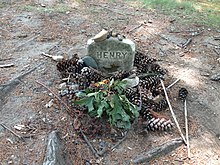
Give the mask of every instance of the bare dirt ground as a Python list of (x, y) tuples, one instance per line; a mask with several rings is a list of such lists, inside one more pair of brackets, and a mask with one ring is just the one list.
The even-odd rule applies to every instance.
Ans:
[[(42, 52), (54, 55), (63, 55), (70, 58), (75, 52), (82, 56), (86, 55), (86, 41), (93, 36), (103, 28), (109, 29), (114, 28), (136, 42), (138, 48), (143, 50), (151, 56), (159, 60), (159, 64), (168, 70), (169, 74), (165, 83), (168, 85), (178, 78), (182, 80), (172, 88), (169, 93), (173, 107), (182, 128), (184, 128), (183, 103), (177, 99), (178, 91), (181, 87), (187, 88), (189, 92), (187, 103), (189, 113), (190, 135), (190, 140), (192, 156), (191, 160), (186, 159), (187, 155), (186, 147), (182, 146), (165, 156), (159, 156), (148, 164), (220, 164), (220, 102), (220, 94), (219, 81), (211, 81), (209, 77), (219, 72), (220, 66), (218, 59), (220, 56), (220, 40), (214, 40), (213, 36), (220, 36), (220, 30), (192, 24), (186, 25), (169, 17), (156, 12), (140, 8), (137, 4), (130, 3), (99, 0), (79, 1), (31, 0), (33, 1), (5, 1), (0, 4), (0, 64), (14, 63), (15, 66), (7, 68), (0, 68), (0, 121), (5, 125), (15, 131), (14, 126), (22, 123), (29, 127), (25, 132), (17, 131), (18, 135), (24, 135), (25, 141), (19, 139), (4, 128), (0, 126), (0, 164), (24, 164), (42, 164), (45, 154), (48, 133), (55, 129), (61, 133), (61, 137), (65, 143), (65, 152), (73, 164), (124, 164), (140, 153), (169, 140), (179, 136), (176, 128), (169, 132), (151, 132), (143, 134), (138, 126), (130, 131), (126, 140), (113, 151), (107, 152), (102, 158), (96, 159), (84, 142), (80, 134), (74, 130), (74, 119), (67, 114), (64, 107), (56, 100), (51, 108), (44, 107), (53, 97), (45, 88), (36, 83), (36, 79), (56, 92), (60, 82), (60, 78), (54, 61), (41, 55)], [(87, 134), (88, 137), (96, 147), (102, 142), (109, 146), (118, 141), (110, 138), (110, 128), (104, 127), (98, 132)], [(89, 117), (81, 118), (85, 128), (91, 126), (92, 121), (84, 122)], [(191, 37), (192, 41), (187, 46), (183, 46)], [(34, 68), (31, 73), (18, 77)], [(144, 25), (138, 26), (145, 21)], [(169, 114), (169, 110), (164, 113)]]

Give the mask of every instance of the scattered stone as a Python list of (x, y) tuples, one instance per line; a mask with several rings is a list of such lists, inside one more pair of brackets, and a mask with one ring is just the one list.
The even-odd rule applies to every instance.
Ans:
[(48, 108), (52, 107), (53, 103), (54, 100), (52, 99), (44, 106), (47, 108)]
[(21, 124), (18, 124), (14, 126), (15, 129), (19, 131), (20, 131), (25, 128), (25, 125)]
[(128, 39), (124, 39), (120, 41), (116, 38), (111, 37), (111, 38), (105, 40), (101, 42), (94, 42), (94, 40), (93, 39), (89, 39), (87, 43), (88, 45), (88, 55), (92, 57), (96, 62), (100, 70), (106, 73), (111, 73), (120, 70), (130, 71), (133, 67), (134, 60), (135, 54), (135, 45), (132, 41)]
[(40, 3), (41, 7), (46, 7), (46, 4), (41, 4)]
[(211, 75), (209, 73), (204, 71), (205, 72), (201, 72), (200, 75), (202, 76), (209, 77)]
[(83, 29), (79, 31), (82, 33), (86, 33), (86, 30)]
[(21, 38), (25, 38), (29, 35), (25, 34), (20, 34), (16, 37)]
[(220, 73), (217, 73), (213, 75), (210, 77), (210, 80), (215, 81), (219, 81), (220, 79)]
[(149, 18), (148, 23), (152, 23), (154, 22), (150, 19)]
[(8, 164), (12, 164), (14, 162), (12, 161), (8, 161)]
[(87, 65), (85, 66), (91, 67), (95, 69), (98, 69), (98, 66), (95, 60), (90, 56), (86, 56), (82, 58), (83, 62)]
[(64, 147), (59, 136), (57, 131), (53, 131), (49, 134), (48, 139), (47, 150), (46, 155), (44, 160), (43, 165), (70, 165), (69, 160), (68, 162), (63, 151), (64, 149)]
[(93, 39), (95, 42), (100, 42), (106, 40), (108, 35), (108, 31), (103, 29), (101, 32), (96, 35)]
[(58, 88), (58, 89), (63, 90), (66, 88), (66, 82), (64, 82), (60, 84)]
[(132, 78), (129, 77), (122, 80), (127, 82), (126, 88), (127, 86), (128, 88), (131, 87), (131, 88), (137, 86), (139, 83), (139, 77), (136, 76)]

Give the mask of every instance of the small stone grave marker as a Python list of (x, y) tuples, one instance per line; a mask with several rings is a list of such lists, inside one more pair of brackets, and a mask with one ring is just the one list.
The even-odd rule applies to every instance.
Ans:
[(96, 62), (98, 66), (98, 69), (104, 72), (109, 73), (114, 72), (118, 70), (124, 70), (128, 71), (132, 69), (133, 67), (134, 60), (135, 54), (135, 43), (128, 39), (124, 39), (120, 42), (117, 38), (111, 37), (109, 38), (99, 42), (95, 42), (93, 39), (89, 39), (87, 43), (88, 45), (87, 52), (88, 50), (88, 55), (92, 57)]

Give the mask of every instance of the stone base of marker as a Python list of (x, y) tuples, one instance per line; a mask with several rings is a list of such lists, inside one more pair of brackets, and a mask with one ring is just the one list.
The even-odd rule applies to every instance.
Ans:
[(98, 66), (98, 69), (106, 73), (111, 73), (120, 70), (124, 70), (128, 71), (133, 69), (133, 66), (135, 54), (135, 45), (132, 41), (128, 39), (124, 39), (120, 41), (116, 38), (113, 38), (113, 37), (100, 42), (96, 42), (92, 39), (89, 39), (87, 43), (88, 45), (88, 49), (87, 47), (88, 52), (87, 55), (91, 56), (96, 62)]

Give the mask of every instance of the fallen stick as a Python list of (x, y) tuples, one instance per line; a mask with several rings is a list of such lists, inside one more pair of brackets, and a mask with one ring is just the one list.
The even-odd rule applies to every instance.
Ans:
[(181, 137), (182, 137), (183, 140), (185, 144), (187, 144), (184, 136), (181, 130), (178, 122), (176, 118), (175, 114), (173, 110), (170, 102), (168, 96), (164, 85), (163, 80), (160, 80), (164, 91), (167, 102), (170, 110), (175, 123), (177, 127)]
[(112, 151), (117, 147), (127, 138), (128, 132), (126, 132), (125, 136), (120, 140), (113, 146), (111, 147), (111, 151)]
[(10, 58), (8, 58), (0, 59), (0, 61), (5, 61), (13, 59), (11, 56)]
[(6, 124), (1, 123), (0, 125), (4, 128), (6, 129), (20, 139), (20, 140), (25, 141), (24, 138), (16, 133), (5, 125)]
[(12, 88), (19, 84), (21, 79), (27, 75), (32, 72), (43, 64), (44, 63), (42, 63), (38, 65), (26, 72), (21, 74), (9, 81), (9, 83), (0, 85), (0, 90), (2, 95), (6, 94), (10, 92)]
[(140, 100), (140, 104), (138, 108), (139, 111), (141, 111), (142, 107), (142, 92), (140, 86), (138, 84), (138, 90), (140, 95), (139, 100)]
[(99, 156), (94, 148), (91, 144), (86, 136), (80, 128), (80, 131), (84, 139), (92, 152), (95, 156), (97, 159)]
[(170, 84), (167, 88), (166, 86), (166, 90), (167, 90), (177, 83), (178, 81), (179, 83), (180, 79), (175, 80), (172, 84)]
[(142, 23), (140, 24), (137, 26), (136, 26), (127, 32), (129, 33), (139, 28), (145, 24)]
[(41, 35), (39, 34), (27, 40), (26, 42), (22, 43), (13, 49), (12, 51), (17, 51), (22, 47), (28, 43), (32, 41)]
[(71, 108), (58, 96), (48, 87), (41, 82), (37, 80), (36, 79), (36, 83), (37, 83), (44, 87), (45, 88), (55, 96), (53, 97), (56, 97), (67, 109), (68, 114), (71, 116), (70, 114)]
[(185, 48), (186, 47), (191, 43), (192, 39), (193, 38), (190, 38), (180, 47)]
[(14, 64), (12, 63), (8, 63), (10, 64), (6, 64), (0, 65), (0, 68), (5, 68), (14, 66)]
[(54, 60), (55, 61), (60, 61), (65, 57), (61, 56), (55, 56), (48, 54), (44, 52), (43, 52), (40, 54), (46, 57), (48, 57)]
[(150, 161), (154, 158), (160, 156), (165, 155), (169, 153), (180, 146), (181, 144), (182, 146), (183, 140), (181, 138), (177, 138), (172, 140), (168, 142), (167, 142), (155, 147), (149, 151), (143, 153), (137, 156), (133, 159), (131, 163), (137, 164), (145, 162), (146, 162), (150, 163), (148, 162)]
[(220, 55), (220, 53), (215, 49), (212, 50), (218, 55)]
[(188, 117), (187, 112), (186, 98), (184, 102), (184, 107), (185, 121), (186, 136), (187, 151), (189, 160), (191, 157), (190, 149), (189, 140), (188, 125), (187, 115)]

